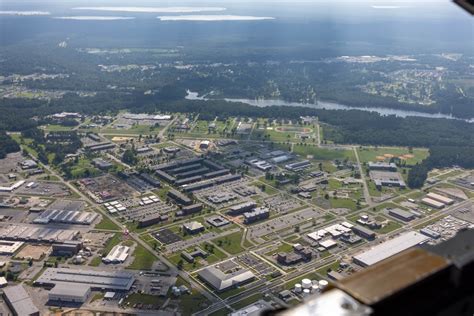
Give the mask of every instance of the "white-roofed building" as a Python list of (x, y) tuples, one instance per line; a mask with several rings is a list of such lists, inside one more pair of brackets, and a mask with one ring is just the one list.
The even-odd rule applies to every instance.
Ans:
[(430, 238), (426, 236), (417, 232), (412, 231), (403, 234), (395, 238), (373, 247), (369, 250), (357, 255), (353, 257), (354, 262), (364, 267), (373, 265), (377, 263), (401, 252), (405, 250), (427, 241)]

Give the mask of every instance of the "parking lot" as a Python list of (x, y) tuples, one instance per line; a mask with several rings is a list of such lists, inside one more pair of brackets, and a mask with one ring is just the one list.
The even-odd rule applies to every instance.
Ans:
[(303, 222), (312, 220), (313, 218), (320, 217), (322, 214), (319, 210), (309, 209), (306, 209), (272, 219), (260, 224), (256, 225), (250, 227), (249, 232), (253, 238), (260, 238), (271, 233), (273, 233), (289, 228), (293, 228)]
[(17, 189), (16, 193), (21, 194), (35, 195), (42, 196), (51, 196), (58, 197), (69, 196), (70, 192), (68, 188), (64, 184), (55, 182), (35, 181), (33, 185), (28, 186), (28, 182), (24, 185)]
[(157, 232), (152, 234), (154, 238), (155, 238), (163, 244), (168, 245), (182, 240), (182, 238), (178, 235), (168, 229), (162, 229)]

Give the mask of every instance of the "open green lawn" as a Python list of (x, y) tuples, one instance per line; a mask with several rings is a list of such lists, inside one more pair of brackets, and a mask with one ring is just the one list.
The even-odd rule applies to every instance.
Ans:
[(102, 220), (94, 227), (95, 229), (114, 230), (115, 230), (119, 231), (120, 229), (113, 221), (108, 218), (104, 216), (102, 216)]
[(303, 146), (305, 145), (295, 145), (293, 148), (293, 152), (300, 155), (305, 158), (309, 155), (313, 156), (313, 159), (322, 161), (343, 160), (347, 159), (351, 161), (356, 161), (354, 151), (345, 149), (333, 149), (321, 148), (311, 145)]
[(231, 307), (237, 310), (240, 309), (241, 309), (261, 299), (262, 299), (263, 295), (262, 293), (256, 293), (239, 301), (239, 302), (232, 304)]
[(199, 293), (194, 293), (190, 295), (184, 295), (180, 297), (180, 302), (179, 306), (183, 315), (191, 315), (195, 313), (208, 307), (210, 304), (206, 297)]
[(331, 197), (330, 200), (331, 209), (332, 208), (346, 208), (354, 211), (358, 209), (357, 203), (354, 200), (350, 199), (346, 199), (338, 198), (336, 199)]
[(165, 298), (160, 297), (158, 296), (141, 293), (133, 293), (128, 295), (128, 297), (124, 299), (123, 304), (123, 305), (132, 306), (135, 304), (150, 304), (158, 306), (160, 306), (165, 302)]
[(410, 152), (409, 148), (399, 147), (363, 147), (357, 149), (361, 163), (368, 162), (372, 161), (373, 162), (377, 161), (377, 156), (383, 156), (386, 154), (394, 155), (396, 157), (407, 155), (413, 155), (414, 157), (406, 159), (406, 163), (409, 165), (413, 165), (420, 162), (429, 156), (429, 152), (428, 149), (419, 148), (415, 148)]
[(66, 126), (54, 124), (49, 124), (41, 127), (42, 128), (46, 131), (49, 132), (66, 131), (71, 131), (76, 126)]
[(96, 267), (100, 265), (102, 261), (102, 257), (98, 256), (97, 256), (93, 258), (92, 259), (89, 263), (89, 266), (93, 266)]
[(121, 233), (115, 233), (107, 242), (102, 252), (104, 254), (108, 254), (114, 246), (118, 244), (123, 241), (123, 238)]
[(245, 249), (239, 244), (241, 244), (242, 236), (243, 233), (240, 231), (223, 237), (217, 238), (212, 240), (212, 242), (223, 249), (227, 252), (231, 254), (237, 254), (244, 251)]
[(148, 270), (152, 268), (153, 264), (157, 258), (145, 248), (141, 245), (137, 244), (133, 254), (134, 259), (132, 263), (127, 267), (128, 269), (141, 270)]

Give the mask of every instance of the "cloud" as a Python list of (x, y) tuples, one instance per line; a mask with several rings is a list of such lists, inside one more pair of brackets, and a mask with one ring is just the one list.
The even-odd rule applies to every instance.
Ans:
[(50, 15), (50, 12), (42, 11), (0, 11), (0, 15), (5, 15), (24, 16), (41, 16)]
[(208, 12), (214, 12), (225, 11), (227, 8), (217, 7), (75, 7), (74, 10), (86, 10), (99, 11), (122, 12), (145, 13), (185, 13)]
[(374, 6), (370, 6), (374, 9), (397, 9), (404, 8), (403, 6), (387, 5), (372, 5)]
[(54, 19), (69, 20), (79, 20), (84, 21), (88, 20), (97, 21), (105, 21), (124, 20), (131, 20), (136, 18), (134, 17), (129, 17), (109, 16), (64, 16), (62, 17), (54, 17)]
[(273, 17), (265, 17), (249, 16), (227, 15), (182, 15), (178, 16), (162, 16), (156, 17), (162, 21), (205, 21), (209, 22), (216, 21), (248, 21), (269, 20), (273, 20)]

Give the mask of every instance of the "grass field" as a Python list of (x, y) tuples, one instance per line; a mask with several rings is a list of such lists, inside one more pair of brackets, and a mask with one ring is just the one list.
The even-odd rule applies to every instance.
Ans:
[(212, 242), (216, 245), (223, 249), (227, 252), (231, 254), (237, 254), (244, 251), (245, 249), (240, 245), (241, 243), (242, 237), (242, 233), (241, 231), (219, 238), (213, 239)]
[(347, 159), (351, 161), (356, 161), (354, 152), (353, 150), (339, 149), (334, 149), (320, 148), (315, 146), (309, 145), (306, 146), (302, 145), (295, 145), (293, 148), (293, 152), (300, 155), (305, 158), (309, 155), (313, 156), (313, 159), (320, 161), (344, 160)]
[(243, 299), (238, 302), (231, 305), (232, 308), (237, 309), (235, 310), (241, 309), (261, 299), (262, 299), (263, 295), (262, 293), (257, 293)]
[[(429, 152), (428, 149), (416, 148), (411, 151), (407, 148), (401, 147), (363, 147), (357, 149), (358, 153), (361, 163), (373, 162), (377, 161), (377, 157), (381, 157), (385, 155), (392, 155), (398, 157), (405, 155), (410, 155), (410, 157), (407, 156), (406, 161), (405, 159), (407, 165), (413, 165), (420, 162), (429, 156)], [(387, 156), (387, 161), (389, 159)]]
[(95, 229), (114, 230), (119, 231), (120, 229), (117, 225), (108, 218), (104, 216), (103, 216), (101, 221), (94, 227)]
[(141, 245), (137, 244), (133, 254), (134, 259), (132, 263), (127, 267), (128, 269), (141, 270), (148, 270), (152, 268), (154, 262), (157, 258), (145, 248)]

